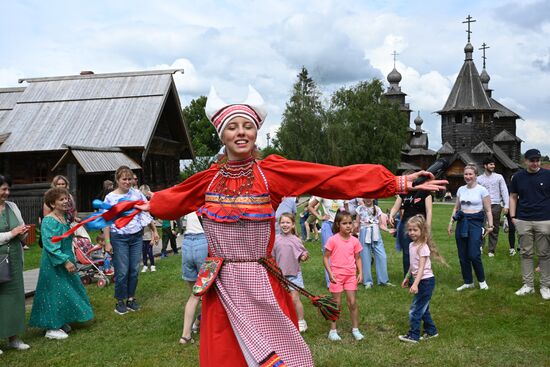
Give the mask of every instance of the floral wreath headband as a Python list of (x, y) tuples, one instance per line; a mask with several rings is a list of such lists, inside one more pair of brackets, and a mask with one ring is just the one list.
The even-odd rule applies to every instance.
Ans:
[(267, 113), (264, 100), (261, 96), (253, 87), (249, 86), (249, 91), (248, 96), (244, 102), (236, 104), (228, 104), (220, 99), (215, 91), (214, 87), (211, 87), (205, 108), (205, 113), (209, 120), (214, 126), (220, 138), (225, 127), (229, 121), (236, 117), (242, 117), (253, 122), (259, 131), (266, 117)]

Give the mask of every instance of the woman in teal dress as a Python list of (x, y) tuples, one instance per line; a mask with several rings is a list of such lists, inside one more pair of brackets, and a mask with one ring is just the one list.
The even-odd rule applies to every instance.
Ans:
[(44, 201), (53, 211), (42, 220), (41, 231), (43, 238), (43, 249), (39, 276), (30, 319), (29, 325), (47, 330), (45, 336), (50, 339), (66, 339), (68, 335), (66, 331), (70, 330), (69, 322), (86, 322), (93, 318), (93, 311), (86, 292), (77, 273), (76, 262), (72, 249), (72, 236), (55, 243), (51, 241), (53, 236), (60, 235), (69, 230), (70, 224), (67, 219), (68, 202), (70, 196), (68, 191), (64, 188), (52, 188), (46, 192)]
[(28, 349), (29, 345), (25, 343), (18, 338), (18, 334), (22, 333), (25, 328), (25, 300), (23, 274), (23, 263), (22, 248), (20, 240), (26, 237), (29, 227), (24, 224), (20, 211), (15, 203), (6, 200), (10, 192), (11, 180), (0, 174), (0, 255), (8, 254), (8, 261), (12, 278), (11, 281), (0, 283), (0, 339), (8, 338), (8, 346), (13, 349), (22, 350)]

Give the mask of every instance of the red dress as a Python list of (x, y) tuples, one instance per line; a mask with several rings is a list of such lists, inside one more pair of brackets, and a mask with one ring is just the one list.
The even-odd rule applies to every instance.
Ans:
[(175, 219), (197, 209), (202, 216), (209, 247), (209, 255), (231, 260), (224, 264), (212, 288), (203, 298), (200, 351), (201, 366), (314, 366), (310, 351), (297, 330), (296, 315), (290, 296), (278, 282), (257, 262), (251, 261), (271, 254), (274, 241), (274, 211), (284, 196), (298, 196), (306, 193), (327, 198), (351, 199), (357, 197), (387, 197), (395, 194), (398, 186), (396, 177), (381, 165), (359, 165), (338, 167), (288, 160), (274, 155), (260, 161), (229, 162), (221, 167), (215, 164), (209, 169), (195, 175), (178, 185), (155, 194), (150, 203), (152, 214), (163, 219)]

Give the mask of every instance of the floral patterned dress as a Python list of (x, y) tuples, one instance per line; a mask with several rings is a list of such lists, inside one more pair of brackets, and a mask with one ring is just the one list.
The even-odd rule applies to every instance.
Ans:
[(63, 224), (51, 216), (47, 216), (42, 220), (41, 231), (43, 238), (43, 245), (40, 269), (29, 325), (45, 329), (58, 329), (65, 324), (73, 322), (83, 322), (91, 320), (94, 316), (86, 291), (82, 284), (78, 273), (69, 273), (63, 264), (68, 260), (76, 264), (72, 247), (72, 235), (56, 243), (51, 242), (52, 236), (61, 235), (70, 229), (69, 222)]

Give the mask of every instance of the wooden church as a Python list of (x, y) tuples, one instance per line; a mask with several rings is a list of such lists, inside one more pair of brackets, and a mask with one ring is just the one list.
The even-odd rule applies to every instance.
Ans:
[[(496, 171), (502, 174), (508, 183), (513, 173), (520, 168), (522, 140), (516, 136), (516, 122), (520, 116), (493, 98), (489, 85), (490, 77), (486, 69), (485, 44), (479, 49), (483, 51), (483, 68), (480, 75), (473, 60), (474, 47), (470, 42), (470, 29), (471, 17), (468, 17), (468, 41), (464, 49), (464, 62), (443, 108), (437, 112), (441, 117), (441, 148), (436, 152), (428, 148), (428, 135), (421, 127), (423, 120), (418, 116), (414, 121), (416, 129), (409, 128), (409, 137), (402, 150), (402, 161), (398, 167), (399, 171), (426, 169), (438, 157), (447, 158), (450, 164), (444, 176), (449, 180), (448, 189), (454, 194), (459, 187), (464, 184), (462, 175), (464, 166), (469, 163), (476, 163), (482, 173), (483, 169), (482, 161), (490, 155), (496, 160)], [(400, 109), (410, 117), (409, 105), (405, 101), (405, 94), (400, 91), (401, 76), (395, 68), (388, 75), (389, 86), (386, 96), (400, 105)]]

